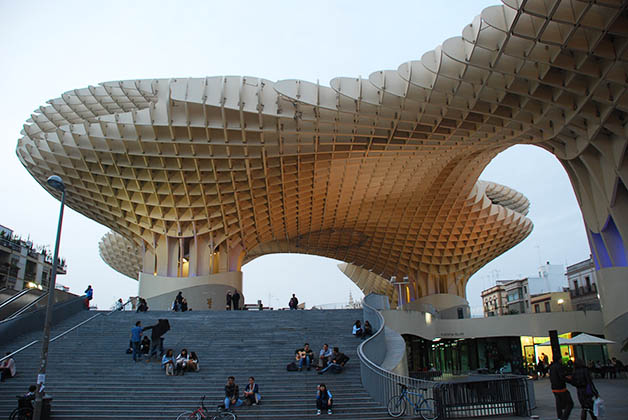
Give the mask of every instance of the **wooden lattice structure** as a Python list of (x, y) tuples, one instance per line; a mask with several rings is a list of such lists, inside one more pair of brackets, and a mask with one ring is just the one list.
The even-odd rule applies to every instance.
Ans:
[(477, 181), (481, 172), (496, 154), (517, 143), (536, 144), (557, 155), (569, 173), (590, 231), (599, 233), (611, 215), (625, 237), (628, 196), (624, 160), (626, 141), (628, 21), (624, 1), (532, 0), (504, 0), (504, 5), (487, 8), (455, 38), (394, 70), (375, 71), (367, 78), (333, 78), (330, 87), (299, 80), (270, 81), (251, 77), (226, 77), (117, 81), (70, 91), (37, 110), (25, 126), (17, 150), (20, 160), (45, 189), (47, 175), (60, 174), (68, 186), (67, 204), (137, 244), (144, 272), (173, 276), (193, 275), (239, 270), (243, 263), (269, 252), (300, 252), (332, 257), (371, 271), (384, 279), (393, 275), (410, 277), (413, 297), (439, 292), (463, 295), (467, 279), (482, 266), (526, 237), (533, 226), (525, 216), (528, 200), (510, 189)]

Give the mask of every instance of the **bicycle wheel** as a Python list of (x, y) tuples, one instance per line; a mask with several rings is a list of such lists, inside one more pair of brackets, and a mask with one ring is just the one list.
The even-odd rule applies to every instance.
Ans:
[(10, 415), (9, 420), (31, 420), (33, 415), (33, 410), (28, 408), (18, 408), (13, 411)]
[(432, 398), (425, 399), (419, 404), (418, 409), (423, 419), (428, 420), (436, 420), (438, 417), (438, 413), (436, 403), (436, 401)]
[(185, 412), (180, 413), (176, 419), (177, 420), (199, 420), (201, 419), (200, 415), (196, 412), (188, 411), (183, 411)]
[(398, 417), (402, 416), (405, 412), (406, 408), (406, 404), (405, 400), (402, 395), (397, 395), (392, 397), (389, 401), (387, 405), (387, 409), (390, 416), (394, 417)]
[(237, 418), (237, 416), (232, 412), (228, 412), (224, 411), (220, 413), (213, 417), (213, 420), (236, 420)]

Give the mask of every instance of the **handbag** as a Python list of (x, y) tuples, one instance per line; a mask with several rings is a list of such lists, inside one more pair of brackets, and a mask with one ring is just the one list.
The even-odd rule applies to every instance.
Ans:
[(594, 399), (593, 410), (593, 414), (599, 419), (604, 419), (605, 417), (605, 407), (604, 400), (599, 397)]

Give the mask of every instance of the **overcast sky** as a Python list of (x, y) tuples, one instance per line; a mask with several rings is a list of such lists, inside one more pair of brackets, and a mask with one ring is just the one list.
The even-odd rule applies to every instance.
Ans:
[[(485, 7), (498, 3), (494, 0), (418, 1), (320, 1), (316, 2), (276, 1), (197, 1), (173, 2), (145, 1), (0, 1), (0, 166), (3, 179), (0, 183), (0, 223), (39, 244), (53, 244), (59, 203), (39, 186), (18, 161), (14, 151), (22, 126), (33, 110), (66, 91), (111, 80), (228, 75), (250, 75), (275, 80), (298, 78), (328, 85), (330, 79), (337, 76), (366, 76), (379, 69), (394, 69), (406, 61), (417, 59), (449, 37), (456, 36)], [(531, 201), (530, 217), (536, 226), (527, 240), (481, 269), (468, 283), (467, 296), (472, 306), (480, 306), (479, 292), (499, 279), (535, 275), (540, 262), (572, 264), (590, 256), (581, 214), (565, 171), (551, 154), (532, 146), (516, 146), (497, 156), (480, 178), (508, 185), (525, 194)], [(357, 299), (362, 293), (336, 267), (337, 261), (313, 256), (280, 254), (261, 257), (244, 267), (244, 293), (249, 302), (260, 299), (274, 306), (285, 305), (293, 292), (309, 305), (347, 301), (350, 292)], [(95, 304), (106, 309), (118, 298), (137, 294), (137, 282), (115, 272), (98, 257), (98, 242), (108, 229), (67, 208), (64, 222), (60, 254), (68, 260), (68, 273), (57, 280), (79, 294), (89, 283), (95, 287)]]

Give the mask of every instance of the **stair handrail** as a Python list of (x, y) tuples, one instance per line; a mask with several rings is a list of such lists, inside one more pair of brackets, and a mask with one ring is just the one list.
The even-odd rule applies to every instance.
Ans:
[(359, 345), (357, 351), (360, 362), (362, 384), (369, 394), (373, 398), (380, 403), (386, 405), (392, 396), (397, 395), (400, 391), (400, 385), (404, 385), (409, 388), (425, 390), (424, 395), (426, 398), (433, 397), (432, 389), (437, 383), (432, 381), (414, 378), (398, 374), (382, 367), (370, 359), (367, 353), (366, 349), (371, 346), (380, 346), (379, 352), (385, 349), (386, 344), (385, 329), (385, 320), (379, 309), (368, 304), (365, 298), (362, 302), (364, 310), (370, 311), (375, 314), (375, 318), (369, 322), (377, 324), (377, 330), (374, 334)]
[(17, 317), (28, 310), (35, 305), (40, 301), (46, 297), (48, 296), (48, 292), (45, 293), (41, 295), (33, 301), (23, 307), (5, 319), (0, 321), (0, 323), (11, 320)]
[[(52, 338), (49, 342), (53, 342), (62, 337), (81, 326), (94, 319), (100, 316), (108, 316), (117, 311), (115, 308), (114, 310), (107, 312), (100, 312), (63, 332)], [(17, 354), (41, 341), (39, 339), (33, 341), (26, 345), (11, 353), (0, 358), (0, 363), (16, 354)], [(129, 299), (124, 305), (128, 304), (131, 300)], [(82, 298), (86, 298), (85, 294)]]
[(29, 288), (21, 291), (0, 304), (0, 309), (1, 309), (18, 299), (24, 295), (34, 290), (39, 290), (34, 288), (33, 288)]

